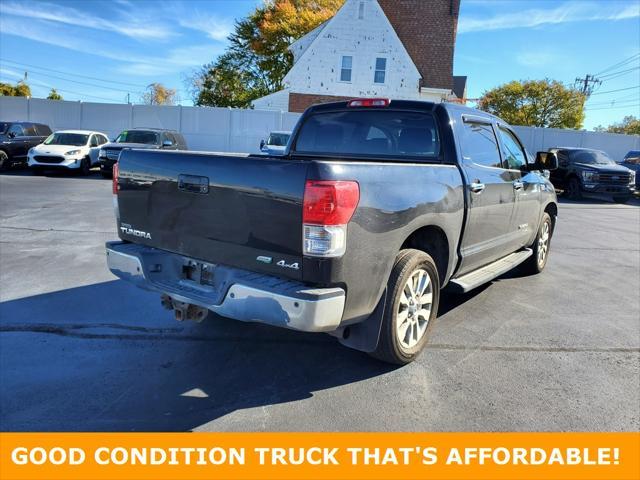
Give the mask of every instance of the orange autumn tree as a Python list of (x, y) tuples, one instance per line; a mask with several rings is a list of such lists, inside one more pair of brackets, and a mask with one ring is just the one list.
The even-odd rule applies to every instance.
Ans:
[(343, 4), (345, 0), (271, 0), (258, 7), (246, 18), (236, 22), (234, 31), (229, 38), (229, 46), (226, 52), (215, 61), (202, 67), (190, 81), (195, 104), (217, 106), (246, 108), (257, 98), (283, 89), (283, 78), (293, 65), (293, 57), (287, 49), (291, 44), (333, 16)]

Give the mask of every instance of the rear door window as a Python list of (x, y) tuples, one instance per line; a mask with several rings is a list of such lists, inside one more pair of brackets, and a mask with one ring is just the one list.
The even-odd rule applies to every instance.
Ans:
[(35, 125), (31, 124), (24, 124), (23, 127), (25, 136), (37, 136), (37, 131), (36, 133)]
[(51, 135), (52, 132), (50, 128), (46, 125), (41, 124), (37, 124), (35, 125), (36, 131), (38, 136), (46, 136), (44, 137)]
[(502, 168), (501, 160), (499, 150), (498, 143), (491, 124), (476, 122), (464, 122), (463, 138), (461, 144), (462, 154), (465, 160), (470, 161), (478, 165), (497, 168)]
[(295, 153), (327, 155), (338, 154), (350, 156), (411, 158), (438, 157), (440, 153), (440, 142), (435, 120), (430, 112), (379, 110), (372, 109), (321, 113), (309, 117), (301, 127), (295, 146)]

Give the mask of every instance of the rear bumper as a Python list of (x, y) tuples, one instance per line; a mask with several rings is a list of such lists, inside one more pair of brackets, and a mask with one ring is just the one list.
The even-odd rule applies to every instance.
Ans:
[[(108, 242), (106, 246), (107, 264), (113, 274), (144, 289), (167, 294), (175, 300), (200, 306), (222, 316), (242, 321), (263, 323), (308, 332), (332, 332), (339, 327), (344, 312), (345, 292), (339, 288), (312, 288), (300, 283), (220, 265), (204, 264), (183, 256), (160, 250), (135, 244), (120, 242)], [(184, 268), (196, 264), (205, 267), (209, 276), (206, 284), (184, 279)]]

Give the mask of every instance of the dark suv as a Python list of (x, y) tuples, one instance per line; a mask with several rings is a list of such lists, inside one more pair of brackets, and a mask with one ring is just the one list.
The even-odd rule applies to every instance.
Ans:
[(625, 156), (621, 164), (623, 166), (635, 172), (635, 185), (636, 189), (635, 193), (636, 195), (640, 194), (640, 150), (634, 150), (628, 152)]
[(556, 153), (559, 163), (559, 168), (551, 173), (551, 180), (555, 188), (564, 190), (566, 197), (575, 200), (581, 199), (584, 193), (595, 194), (605, 194), (613, 197), (614, 201), (618, 203), (626, 203), (634, 193), (635, 187), (635, 172), (618, 164), (603, 151), (581, 148), (554, 148), (549, 151)]
[(157, 129), (149, 128), (132, 128), (124, 131), (117, 137), (115, 141), (104, 145), (99, 153), (100, 170), (103, 177), (108, 178), (112, 177), (113, 166), (117, 161), (121, 151), (126, 148), (141, 149), (189, 150), (182, 134), (172, 130)]
[(52, 132), (49, 126), (43, 124), (30, 122), (0, 122), (0, 170), (4, 170), (9, 168), (16, 164), (26, 164), (29, 149), (43, 142)]

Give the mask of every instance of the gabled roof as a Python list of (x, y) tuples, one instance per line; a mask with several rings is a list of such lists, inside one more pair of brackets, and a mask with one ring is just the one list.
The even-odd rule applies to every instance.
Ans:
[(300, 38), (288, 47), (288, 50), (293, 54), (294, 58), (294, 64), (305, 53), (308, 48), (324, 29), (331, 19), (324, 22), (317, 27), (313, 30)]

